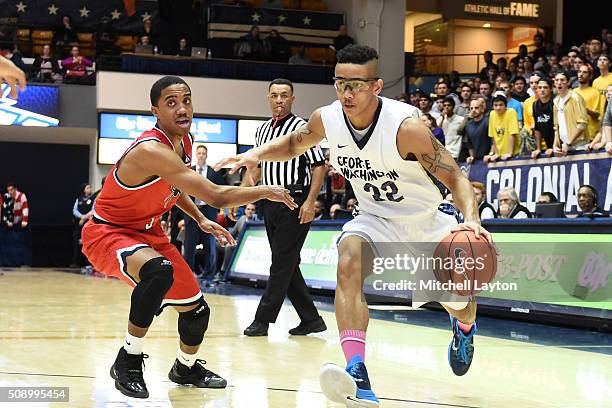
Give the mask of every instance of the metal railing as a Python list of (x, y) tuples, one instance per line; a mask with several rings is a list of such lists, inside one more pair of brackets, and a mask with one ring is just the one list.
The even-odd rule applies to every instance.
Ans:
[[(414, 75), (447, 74), (454, 70), (462, 74), (478, 74), (485, 65), (483, 54), (413, 54), (414, 66)], [(516, 53), (493, 53), (493, 62), (497, 61), (498, 58), (505, 57), (508, 61), (517, 55)]]

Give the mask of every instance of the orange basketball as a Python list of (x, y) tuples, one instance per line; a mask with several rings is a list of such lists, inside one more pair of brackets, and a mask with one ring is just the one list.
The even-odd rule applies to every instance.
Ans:
[(485, 284), (489, 283), (494, 279), (497, 269), (497, 253), (495, 247), (483, 237), (477, 239), (473, 231), (458, 231), (448, 234), (438, 245), (434, 253), (434, 273), (437, 280), (443, 284), (448, 283), (449, 291), (455, 294), (464, 296), (473, 295), (480, 292)]

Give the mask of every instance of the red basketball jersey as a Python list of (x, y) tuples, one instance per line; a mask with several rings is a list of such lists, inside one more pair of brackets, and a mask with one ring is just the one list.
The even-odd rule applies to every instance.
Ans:
[[(171, 141), (158, 126), (149, 131), (145, 132), (132, 143), (113, 167), (107, 177), (101, 192), (94, 203), (94, 218), (109, 224), (142, 231), (148, 230), (159, 223), (160, 217), (174, 205), (178, 199), (180, 191), (172, 186), (164, 180), (157, 176), (151, 180), (136, 186), (128, 186), (119, 179), (117, 169), (125, 155), (138, 145), (145, 142), (152, 143), (157, 142), (162, 143), (174, 149)], [(181, 142), (184, 153), (183, 161), (188, 167), (191, 163), (192, 147), (193, 139), (191, 135), (187, 133)]]

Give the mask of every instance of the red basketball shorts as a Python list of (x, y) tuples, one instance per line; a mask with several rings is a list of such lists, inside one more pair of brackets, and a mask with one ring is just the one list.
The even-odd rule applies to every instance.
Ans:
[(82, 231), (83, 252), (96, 270), (108, 276), (114, 276), (135, 287), (137, 282), (128, 274), (126, 259), (139, 250), (145, 248), (151, 248), (167, 259), (172, 263), (174, 281), (172, 286), (166, 294), (162, 304), (162, 308), (169, 305), (178, 306), (189, 305), (197, 303), (202, 295), (199, 285), (192, 271), (177, 249), (160, 230), (149, 233), (103, 224), (99, 224), (88, 221)]

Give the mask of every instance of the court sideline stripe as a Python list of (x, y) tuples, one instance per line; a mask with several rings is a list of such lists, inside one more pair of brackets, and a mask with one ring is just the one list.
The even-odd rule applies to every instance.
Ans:
[[(381, 397), (380, 400), (399, 402), (411, 403), (426, 404), (434, 406), (439, 406), (461, 408), (480, 408), (477, 406), (459, 405), (453, 404), (434, 402), (392, 398), (385, 398)], [(0, 371), (0, 374), (13, 375), (38, 376), (53, 377), (80, 378), (87, 378), (91, 379), (96, 378), (95, 376), (79, 375), (56, 374), (34, 373), (8, 372)], [(267, 390), (273, 391), (294, 392), (298, 392), (298, 390), (292, 389), (270, 387), (266, 387)], [(308, 392), (322, 394), (321, 392), (313, 391)], [(233, 388), (233, 385), (228, 385), (228, 388)]]

